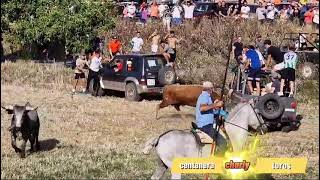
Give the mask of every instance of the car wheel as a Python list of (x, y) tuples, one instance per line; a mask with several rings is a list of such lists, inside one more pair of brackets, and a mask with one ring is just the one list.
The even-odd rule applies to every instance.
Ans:
[(141, 100), (141, 96), (139, 95), (135, 84), (133, 83), (128, 83), (125, 87), (125, 98), (130, 101), (139, 101)]
[(173, 67), (167, 66), (164, 67), (159, 70), (158, 79), (160, 84), (163, 85), (168, 85), (173, 84), (175, 83), (177, 78), (176, 75), (175, 71), (174, 71)]
[(318, 69), (317, 71), (316, 65), (310, 62), (304, 62), (306, 63), (302, 63), (299, 67), (299, 73), (301, 74), (302, 78), (307, 79), (314, 79), (314, 78), (319, 76), (317, 76), (318, 72)]
[(265, 118), (270, 119), (268, 120), (273, 120), (279, 117), (283, 113), (284, 109), (284, 108), (280, 100), (280, 97), (274, 94), (267, 94), (261, 97), (256, 105), (256, 108), (258, 108), (261, 115)]

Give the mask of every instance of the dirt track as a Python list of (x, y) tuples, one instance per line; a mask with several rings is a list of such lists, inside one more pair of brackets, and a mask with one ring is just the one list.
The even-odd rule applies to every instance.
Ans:
[[(134, 178), (151, 177), (155, 164), (153, 156), (141, 156), (141, 150), (145, 141), (149, 138), (157, 135), (169, 129), (190, 129), (190, 123), (194, 117), (194, 109), (190, 107), (183, 107), (182, 111), (188, 119), (187, 121), (181, 119), (179, 115), (173, 107), (160, 110), (159, 120), (155, 120), (155, 107), (158, 101), (129, 102), (119, 97), (107, 97), (97, 98), (86, 95), (80, 95), (72, 96), (65, 91), (54, 91), (50, 89), (39, 89), (2, 84), (1, 92), (2, 106), (11, 103), (24, 103), (28, 101), (35, 106), (39, 106), (39, 113), (41, 122), (40, 139), (43, 151), (32, 155), (21, 161), (15, 154), (10, 145), (9, 133), (6, 129), (9, 125), (9, 117), (2, 109), (1, 114), (1, 155), (2, 167), (1, 178), (33, 177), (72, 178)], [(262, 136), (260, 146), (262, 150), (259, 154), (265, 157), (308, 157), (307, 176), (295, 175), (296, 178), (318, 178), (319, 159), (318, 155), (319, 151), (319, 122), (318, 105), (299, 104), (299, 112), (304, 115), (303, 123), (298, 131), (287, 133), (275, 132)], [(276, 178), (292, 177), (285, 175), (272, 175)], [(194, 178), (200, 176), (190, 176)]]

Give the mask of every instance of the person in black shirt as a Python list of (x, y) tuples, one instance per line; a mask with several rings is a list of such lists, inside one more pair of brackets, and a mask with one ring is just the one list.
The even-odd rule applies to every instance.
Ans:
[(241, 62), (239, 56), (243, 55), (242, 54), (243, 48), (243, 43), (240, 41), (242, 40), (241, 36), (238, 36), (236, 40), (233, 44), (233, 49), (234, 57), (238, 63), (239, 65)]
[(219, 8), (219, 15), (223, 17), (229, 16), (228, 15), (228, 7), (225, 2), (224, 0), (221, 2), (221, 6)]
[[(279, 47), (272, 46), (271, 44), (271, 40), (265, 40), (264, 43), (267, 50), (267, 60), (266, 67), (270, 67), (273, 64), (277, 64), (275, 65), (274, 65), (273, 70), (276, 71), (283, 69), (284, 64), (283, 63), (283, 55)], [(272, 63), (272, 59), (273, 61), (275, 63)]]

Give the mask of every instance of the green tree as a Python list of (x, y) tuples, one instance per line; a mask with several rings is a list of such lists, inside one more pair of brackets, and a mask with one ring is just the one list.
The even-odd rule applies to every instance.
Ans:
[(5, 37), (11, 42), (24, 46), (32, 43), (43, 44), (53, 41), (59, 41), (65, 43), (67, 49), (75, 52), (90, 46), (90, 40), (96, 36), (100, 36), (109, 29), (113, 28), (115, 24), (113, 10), (113, 5), (111, 0), (1, 0), (1, 30)]

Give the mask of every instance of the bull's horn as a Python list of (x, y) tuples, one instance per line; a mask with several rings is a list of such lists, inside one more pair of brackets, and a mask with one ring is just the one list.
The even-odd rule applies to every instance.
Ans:
[(4, 109), (7, 110), (13, 110), (13, 106), (11, 105), (10, 105), (3, 107), (4, 106), (0, 106)]
[(26, 106), (31, 106), (29, 102), (26, 102), (25, 106), (28, 107)]

